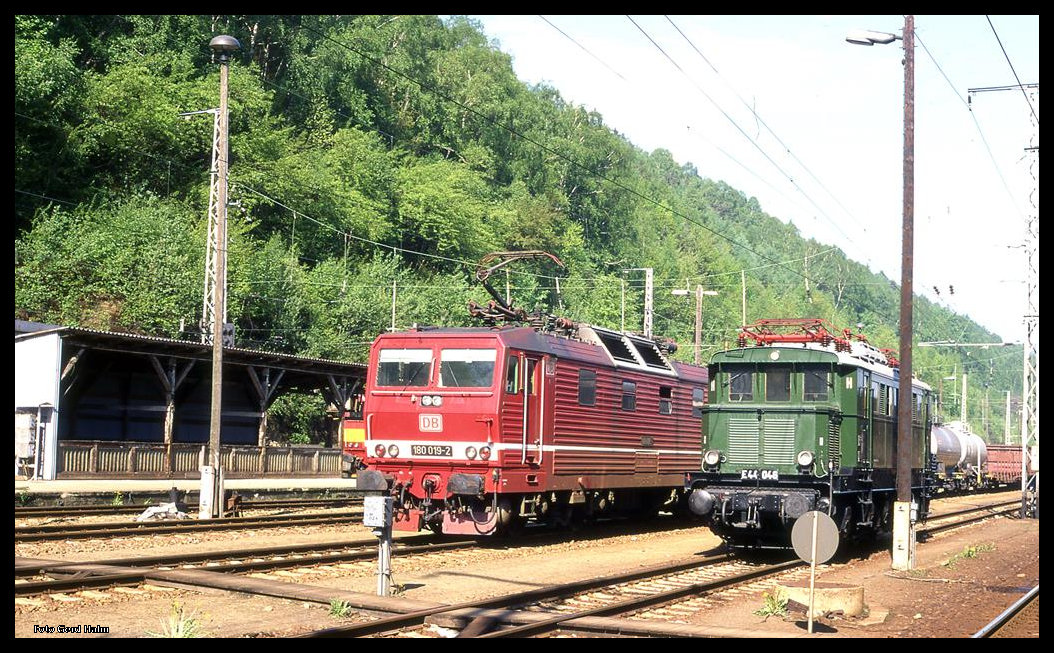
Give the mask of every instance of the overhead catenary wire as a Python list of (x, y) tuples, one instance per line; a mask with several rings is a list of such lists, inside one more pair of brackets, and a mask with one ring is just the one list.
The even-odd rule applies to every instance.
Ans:
[[(304, 218), (342, 235), (372, 244), (377, 247), (412, 255), (420, 255), (438, 258), (473, 266), (471, 262), (414, 251), (355, 236), (316, 219), (246, 185), (234, 181), (231, 186), (239, 186)], [(732, 275), (802, 261), (802, 257), (723, 273), (712, 273), (695, 277), (687, 277), (686, 280), (704, 281), (719, 276)], [(608, 284), (613, 282), (614, 276), (607, 277), (571, 278), (564, 281), (564, 288), (568, 290), (595, 287), (601, 283)], [(249, 280), (241, 281), (250, 284), (302, 284), (333, 287), (342, 286), (347, 287), (345, 283), (327, 283), (288, 279), (280, 280)], [(409, 289), (462, 289), (467, 286), (410, 284), (402, 287)], [(679, 288), (681, 284), (681, 277), (674, 281), (655, 283), (657, 289)], [(288, 299), (272, 297), (251, 293), (246, 296), (258, 299), (286, 302)], [(556, 279), (553, 277), (528, 272), (512, 271), (525, 276), (547, 279)], [(815, 258), (834, 251), (838, 248), (833, 247), (809, 256)], [(536, 286), (535, 290), (555, 290), (557, 286)], [(632, 282), (626, 287), (631, 290), (638, 290), (644, 288)], [(881, 282), (874, 282), (870, 284), (848, 284), (851, 285), (885, 285)], [(714, 287), (731, 287), (739, 284), (728, 284), (721, 286), (710, 284)], [(300, 259), (316, 262), (318, 260), (300, 256)], [(373, 287), (380, 289), (388, 289), (388, 284)], [(372, 286), (353, 285), (352, 288), (367, 288)], [(777, 282), (773, 282), (768, 285), (782, 285)], [(825, 282), (817, 280), (821, 285)]]
[(848, 215), (859, 224), (864, 233), (868, 233), (868, 228), (855, 218), (852, 213), (801, 160), (764, 120), (758, 113), (720, 73), (710, 60), (702, 53), (696, 45), (667, 14), (665, 17), (675, 29), (688, 43), (691, 47), (715, 73), (733, 92), (740, 101), (777, 141), (784, 149), (835, 202)]
[(916, 30), (915, 39), (921, 46), (955, 94), (967, 109), (984, 147), (1000, 180), (1010, 199), (1012, 205), (1023, 222), (1024, 217), (1018, 207), (1013, 194), (993, 153), (986, 137), (969, 102), (961, 96), (956, 88), (932, 53), (921, 39)]
[[(784, 199), (796, 206), (800, 206), (797, 201), (786, 194), (783, 189), (779, 188), (767, 179), (745, 164), (727, 150), (705, 136), (705, 130), (699, 130), (691, 131), (689, 126), (690, 135), (703, 141), (716, 150), (737, 166)], [(590, 53), (593, 58), (598, 59), (606, 68), (614, 73), (621, 79), (629, 85), (629, 80), (610, 65)], [(577, 41), (546, 19), (546, 22), (574, 44), (579, 45)]]
[[(554, 151), (510, 129), (509, 131), (546, 150), (589, 172), (596, 174), (597, 176), (618, 186), (640, 198), (650, 202), (726, 240), (735, 246), (742, 248), (769, 262), (768, 264), (745, 268), (745, 271), (760, 269), (777, 266), (786, 266), (786, 262), (777, 261), (754, 250), (748, 246), (738, 242), (669, 207), (654, 199), (644, 195), (582, 165), (577, 162)], [(359, 241), (372, 244), (378, 247), (390, 249), (394, 252), (401, 252), (407, 254), (427, 257), (461, 264), (472, 268), (476, 265), (474, 262), (421, 252), (383, 243), (344, 232), (285, 204), (241, 182), (232, 182), (232, 187), (238, 187), (243, 188), (300, 216), (335, 232)], [(419, 85), (427, 90), (432, 90), (442, 97), (461, 106), (458, 102), (432, 89), (427, 89), (427, 86), (381, 63), (383, 67), (392, 71)], [(512, 274), (517, 274), (549, 279), (555, 279), (555, 277), (516, 270), (512, 270)], [(174, 161), (143, 152), (145, 154), (159, 160), (166, 161), (171, 165)], [(183, 164), (175, 163), (180, 167), (186, 170), (197, 172), (197, 169)], [(339, 42), (329, 39), (368, 59), (370, 58)], [(805, 278), (802, 273), (792, 268), (786, 268), (797, 275)], [(489, 118), (470, 108), (463, 107), (470, 110), (493, 123)], [(142, 152), (140, 148), (123, 148), (138, 152)], [(25, 117), (44, 123), (45, 121), (28, 116)], [(738, 270), (726, 274), (740, 274)], [(305, 26), (309, 31), (313, 31), (321, 36), (321, 34)], [(704, 279), (713, 275), (705, 275), (699, 279)], [(384, 132), (379, 132), (387, 136), (391, 136)], [(802, 259), (795, 259), (790, 262), (798, 261)], [(507, 125), (502, 127), (508, 129)], [(819, 282), (813, 278), (812, 281)]]
[[(303, 27), (324, 39), (334, 43), (355, 53), (374, 64), (399, 76), (444, 100), (454, 104), (497, 127), (501, 128), (548, 153), (615, 186), (635, 197), (653, 205), (691, 223), (739, 248), (747, 251), (762, 259), (776, 263), (773, 259), (736, 240), (661, 202), (573, 159), (526, 135), (522, 131), (500, 122), (476, 109), (467, 105), (395, 68), (353, 47), (309, 26)], [(802, 273), (792, 268), (787, 268), (796, 274), (805, 278)]]
[(1035, 120), (1037, 125), (1039, 124), (1039, 118), (1034, 106), (1029, 98), (1019, 77), (1011, 61), (990, 17), (986, 15), (986, 18), (991, 29), (1008, 64), (1029, 107)]
[(628, 81), (623, 75), (613, 68), (603, 60), (594, 54), (565, 32), (543, 16), (539, 15), (541, 19), (589, 55), (599, 62), (614, 74), (624, 81)]
[[(380, 248), (396, 251), (409, 255), (429, 257), (450, 261), (474, 268), (476, 263), (467, 260), (450, 258), (400, 247), (361, 237), (339, 229), (307, 214), (242, 182), (232, 181), (230, 186), (244, 189), (292, 213), (294, 220), (299, 216), (345, 237), (368, 243)], [(749, 272), (779, 266), (784, 266), (805, 260), (800, 258), (777, 261), (722, 273), (708, 273), (703, 275), (686, 277), (691, 281), (703, 281), (717, 276), (738, 275), (742, 272)], [(73, 206), (80, 206), (80, 204), (19, 189), (16, 192)], [(513, 274), (552, 280), (554, 276), (519, 270), (509, 270)], [(198, 168), (194, 168), (162, 157), (155, 157), (170, 164), (174, 164), (188, 171), (199, 172)], [(574, 278), (571, 283), (593, 280), (607, 282), (612, 277)], [(809, 254), (809, 258), (814, 258), (836, 251), (838, 247), (831, 247), (814, 254)], [(59, 126), (28, 115), (20, 114), (24, 117), (55, 128)], [(140, 149), (117, 145), (117, 148), (139, 152)], [(655, 287), (677, 287), (676, 282), (668, 285), (658, 285)], [(318, 261), (307, 257), (299, 257), (307, 260)]]
[(718, 103), (697, 83), (687, 73), (655, 40), (652, 36), (627, 14), (627, 18), (652, 44), (692, 85), (698, 91), (735, 127), (737, 131), (753, 145), (762, 155), (768, 161), (827, 219), (829, 223), (837, 229), (847, 241), (859, 247), (845, 232), (803, 188), (756, 142), (728, 113), (722, 106)]

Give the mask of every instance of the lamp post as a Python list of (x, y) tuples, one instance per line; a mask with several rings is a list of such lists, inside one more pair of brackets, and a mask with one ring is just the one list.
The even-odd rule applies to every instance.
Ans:
[(903, 41), (904, 55), (903, 217), (901, 302), (900, 308), (898, 423), (896, 473), (896, 500), (894, 508), (893, 568), (904, 570), (915, 567), (915, 549), (913, 521), (911, 516), (912, 407), (914, 402), (912, 387), (913, 210), (914, 188), (914, 15), (906, 15), (902, 37), (887, 33), (855, 30), (846, 37), (847, 42), (861, 45), (888, 44), (899, 38)]
[[(694, 338), (694, 363), (699, 366), (701, 357), (701, 332), (702, 310), (702, 297), (705, 295), (715, 296), (719, 294), (717, 291), (709, 290), (703, 290), (702, 285), (697, 285), (695, 290), (696, 304)], [(686, 296), (690, 294), (689, 289), (674, 289), (671, 294), (679, 296)]]
[(220, 104), (218, 117), (218, 138), (216, 162), (216, 221), (213, 246), (212, 292), (213, 308), (211, 325), (213, 354), (212, 387), (209, 440), (209, 464), (202, 469), (199, 508), (199, 518), (221, 517), (223, 496), (221, 461), (222, 385), (224, 330), (226, 315), (226, 258), (227, 238), (226, 229), (227, 207), (228, 132), (228, 104), (227, 100), (228, 68), (231, 53), (240, 49), (240, 43), (231, 36), (222, 35), (212, 38), (209, 44), (220, 62)]

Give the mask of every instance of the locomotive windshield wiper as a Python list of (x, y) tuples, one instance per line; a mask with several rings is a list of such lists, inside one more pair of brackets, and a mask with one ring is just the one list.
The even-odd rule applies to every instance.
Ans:
[(405, 391), (407, 387), (411, 386), (416, 379), (421, 370), (424, 369), (424, 365), (419, 365), (403, 387), (401, 393)]

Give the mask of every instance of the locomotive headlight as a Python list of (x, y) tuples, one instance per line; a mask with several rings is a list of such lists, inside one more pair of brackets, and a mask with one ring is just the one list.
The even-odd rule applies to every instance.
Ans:
[(443, 401), (443, 400), (442, 396), (436, 396), (432, 397), (432, 405), (436, 407), (440, 407), (442, 405)]
[(479, 457), (483, 460), (489, 460), (491, 453), (491, 448), (485, 446), (480, 448), (479, 453)]
[(813, 452), (807, 450), (799, 452), (797, 456), (797, 464), (801, 467), (810, 467), (813, 463), (815, 458)]
[(387, 451), (389, 457), (396, 458), (399, 454), (399, 447), (393, 444), (388, 446)]
[(709, 467), (715, 467), (719, 464), (721, 456), (721, 452), (717, 450), (708, 450), (704, 456), (704, 460), (705, 464)]
[(423, 395), (421, 399), (421, 406), (429, 407), (433, 405), (433, 398), (427, 395)]
[(376, 457), (384, 457), (386, 449), (383, 444), (377, 444), (375, 448), (375, 453)]
[(473, 461), (477, 455), (477, 451), (475, 447), (470, 446), (465, 449), (466, 457)]

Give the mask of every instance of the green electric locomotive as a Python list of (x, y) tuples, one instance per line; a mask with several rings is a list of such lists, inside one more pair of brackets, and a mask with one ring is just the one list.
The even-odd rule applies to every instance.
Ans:
[[(813, 510), (825, 512), (834, 520), (843, 538), (866, 538), (891, 529), (896, 480), (899, 365), (891, 351), (875, 348), (862, 337), (845, 330), (838, 337), (820, 319), (762, 320), (743, 328), (737, 348), (715, 354), (709, 365), (709, 393), (703, 411), (702, 470), (686, 474), (690, 510), (706, 519), (714, 532), (735, 548), (789, 548), (792, 524), (800, 515)], [(925, 519), (929, 501), (928, 458), (932, 408), (932, 389), (915, 379), (912, 384), (912, 493), (918, 519)]]

